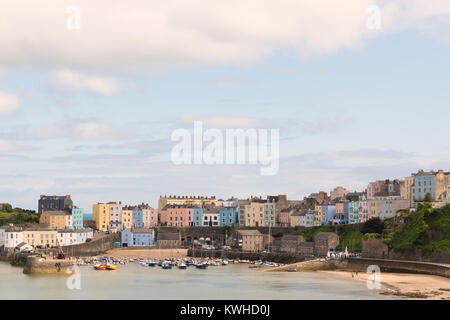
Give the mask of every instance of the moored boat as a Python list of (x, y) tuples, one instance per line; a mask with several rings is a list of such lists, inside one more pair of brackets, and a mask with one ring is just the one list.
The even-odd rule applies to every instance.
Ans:
[(118, 268), (116, 266), (108, 264), (108, 265), (105, 266), (106, 270), (115, 270)]
[(106, 266), (102, 264), (98, 264), (94, 265), (94, 268), (97, 270), (105, 270), (106, 268)]

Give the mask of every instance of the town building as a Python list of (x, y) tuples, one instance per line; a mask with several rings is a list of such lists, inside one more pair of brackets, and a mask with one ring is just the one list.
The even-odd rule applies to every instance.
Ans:
[(279, 214), (278, 217), (278, 225), (279, 227), (283, 227), (285, 228), (290, 226), (290, 219), (291, 215), (294, 211), (291, 207), (287, 207), (289, 208), (281, 209)]
[(78, 207), (74, 206), (71, 211), (72, 223), (72, 228), (76, 230), (77, 229), (82, 229), (83, 227), (83, 219), (84, 221), (83, 214), (83, 209)]
[(264, 226), (267, 227), (275, 227), (276, 225), (276, 203), (274, 202), (268, 202), (264, 203)]
[(359, 202), (359, 200), (357, 201), (352, 201), (348, 202), (348, 222), (349, 224), (353, 224), (358, 223)]
[(181, 247), (182, 243), (181, 242), (181, 236), (179, 232), (158, 232), (157, 237), (157, 247), (160, 248), (177, 248)]
[(336, 212), (335, 211), (335, 216), (332, 223), (333, 225), (337, 225), (348, 224), (349, 203), (348, 201), (347, 201), (340, 201), (335, 204)]
[(307, 210), (302, 210), (299, 216), (299, 225), (305, 227), (313, 227), (315, 224), (315, 214), (313, 210), (309, 209)]
[(289, 227), (297, 227), (302, 225), (300, 220), (302, 215), (304, 216), (306, 214), (299, 211), (293, 211), (289, 216)]
[[(168, 205), (162, 210), (166, 216), (166, 220), (167, 226), (176, 227), (189, 227), (194, 225), (194, 205)], [(218, 224), (218, 219), (217, 222)]]
[(58, 196), (54, 195), (52, 196), (40, 195), (40, 199), (38, 201), (38, 214), (39, 218), (44, 211), (59, 211), (68, 210), (70, 211), (73, 207), (73, 202), (70, 195), (62, 196)]
[(110, 205), (106, 203), (98, 203), (93, 205), (93, 221), (95, 221), (95, 226), (97, 230), (104, 231), (109, 231), (110, 227)]
[(289, 218), (283, 217), (283, 223), (280, 219), (280, 215), (282, 210), (285, 210), (291, 207), (291, 203), (287, 200), (287, 195), (284, 195), (280, 194), (276, 196), (267, 195), (267, 202), (271, 203), (275, 203), (275, 222), (276, 226), (285, 227), (287, 222), (285, 221), (289, 221)]
[(345, 199), (346, 195), (350, 192), (341, 186), (338, 186), (330, 192), (330, 201), (336, 201), (341, 199)]
[(339, 237), (336, 233), (330, 232), (320, 232), (315, 235), (314, 240), (314, 255), (319, 256), (326, 256), (330, 249), (336, 250), (335, 249), (339, 244)]
[(117, 202), (108, 202), (107, 204), (109, 207), (109, 219), (110, 229), (120, 231), (118, 230), (122, 230), (122, 205), (121, 201)]
[(42, 212), (39, 222), (42, 224), (48, 224), (50, 229), (72, 229), (72, 214), (67, 211), (63, 210), (57, 210), (47, 211), (47, 210)]
[(78, 241), (77, 232), (74, 230), (58, 230), (57, 233), (57, 237), (60, 246), (68, 246), (72, 245), (79, 244)]
[(280, 251), (283, 252), (293, 254), (297, 253), (299, 250), (300, 244), (306, 241), (302, 235), (284, 235), (281, 239)]
[(255, 227), (263, 226), (265, 225), (264, 212), (265, 205), (266, 201), (259, 198), (253, 198), (250, 204), (249, 205), (245, 205), (245, 226), (257, 226)]
[(218, 201), (215, 196), (210, 197), (198, 196), (175, 196), (169, 195), (171, 196), (160, 196), (158, 203), (158, 211), (160, 215), (161, 220), (161, 224), (168, 224), (167, 218), (169, 217), (165, 213), (165, 208), (171, 205), (186, 206), (192, 207), (194, 206), (198, 206), (202, 207), (210, 205), (216, 206), (218, 205)]
[(217, 227), (220, 226), (220, 208), (216, 206), (204, 206), (202, 212), (202, 224), (204, 227), (209, 226)]
[(313, 257), (314, 255), (314, 242), (303, 242), (299, 245), (298, 249), (298, 253), (303, 256), (306, 257)]
[(365, 195), (358, 201), (358, 223), (363, 223), (367, 221), (368, 219), (368, 201)]
[(200, 227), (203, 226), (202, 207), (198, 206), (194, 206), (193, 208), (193, 212), (194, 226)]
[(154, 229), (146, 228), (137, 228), (133, 229), (125, 229), (121, 235), (121, 239), (122, 247), (149, 247), (156, 246), (155, 233)]
[[(42, 228), (28, 228), (23, 231), (23, 241), (35, 248), (49, 248), (57, 246), (57, 234), (58, 234), (56, 229)], [(67, 229), (67, 231), (73, 231), (68, 229)]]
[(133, 208), (131, 207), (123, 207), (121, 213), (122, 217), (121, 218), (121, 222), (122, 230), (129, 229), (131, 229), (133, 226)]
[(245, 208), (246, 206), (251, 204), (251, 200), (249, 199), (245, 199), (247, 200), (238, 200), (239, 209), (238, 224), (240, 227), (245, 226), (246, 220), (246, 210)]
[(414, 201), (423, 201), (427, 193), (430, 193), (431, 197), (433, 201), (445, 201), (447, 196), (447, 189), (450, 182), (450, 172), (445, 172), (441, 169), (436, 172), (434, 171), (425, 172), (421, 170), (414, 174)]
[(264, 246), (263, 235), (257, 230), (237, 230), (235, 233), (235, 246), (241, 250), (248, 252), (259, 252), (263, 250)]
[(10, 226), (6, 228), (5, 228), (3, 233), (4, 235), (3, 242), (4, 246), (6, 249), (10, 249), (14, 248), (23, 241), (23, 229), (19, 227), (14, 226)]
[(228, 207), (222, 206), (219, 207), (219, 214), (220, 218), (219, 223), (220, 226), (234, 226), (238, 225), (238, 221), (239, 209), (238, 205), (235, 202), (235, 205), (233, 206)]

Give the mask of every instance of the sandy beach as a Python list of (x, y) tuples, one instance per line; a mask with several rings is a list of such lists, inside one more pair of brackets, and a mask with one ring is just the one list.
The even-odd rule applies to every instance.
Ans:
[(103, 256), (118, 258), (122, 258), (124, 257), (128, 258), (141, 259), (141, 258), (145, 259), (150, 258), (154, 259), (175, 258), (175, 259), (187, 257), (187, 249), (130, 249), (116, 248), (106, 252)]
[[(394, 295), (410, 299), (444, 300), (450, 300), (450, 279), (444, 277), (420, 274), (396, 273), (386, 273), (381, 273), (382, 294), (390, 295)], [(367, 281), (370, 274), (359, 272), (357, 276), (355, 272), (343, 271), (317, 271), (319, 272), (326, 273), (342, 277), (346, 277), (358, 281)]]

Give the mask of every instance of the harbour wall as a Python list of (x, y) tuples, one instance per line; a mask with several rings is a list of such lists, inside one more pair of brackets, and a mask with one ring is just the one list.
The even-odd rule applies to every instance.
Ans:
[(385, 259), (396, 260), (417, 261), (428, 262), (445, 263), (450, 264), (450, 252), (444, 251), (438, 253), (436, 252), (424, 253), (420, 250), (416, 249), (409, 252), (395, 252), (394, 250), (390, 250), (383, 240), (379, 239), (364, 239), (362, 243), (362, 257), (367, 258)]
[(7, 261), (11, 263), (11, 265), (24, 266), (26, 262), (27, 258), (29, 254), (25, 253), (15, 252), (12, 250), (5, 250), (3, 246), (0, 249), (0, 261)]
[(346, 265), (345, 269), (352, 271), (357, 271), (366, 272), (368, 266), (375, 265), (379, 267), (380, 271), (389, 272), (397, 272), (416, 273), (436, 275), (445, 277), (450, 278), (450, 265), (443, 264), (437, 263), (414, 261), (396, 260), (382, 259), (370, 258), (349, 258)]
[(258, 260), (289, 264), (287, 263), (293, 263), (306, 260), (305, 256), (297, 254), (280, 253), (278, 252), (271, 253), (249, 252), (235, 251), (213, 250), (204, 250), (194, 249), (196, 250), (188, 249), (188, 257), (197, 257), (220, 258), (234, 259), (247, 260)]
[[(114, 242), (121, 242), (121, 233), (117, 232), (86, 243), (68, 246), (63, 246), (62, 248), (65, 254), (70, 257), (91, 256), (102, 254), (109, 250), (114, 248)], [(58, 249), (53, 248), (51, 249), (38, 250), (48, 254), (52, 252), (55, 257), (58, 253)]]
[(66, 276), (72, 274), (74, 271), (72, 266), (75, 265), (75, 260), (68, 260), (48, 259), (44, 260), (39, 258), (35, 256), (28, 256), (23, 271), (24, 274), (57, 274)]

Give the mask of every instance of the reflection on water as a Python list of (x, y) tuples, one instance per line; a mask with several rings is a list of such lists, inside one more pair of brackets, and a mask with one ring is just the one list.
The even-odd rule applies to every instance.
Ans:
[(368, 290), (364, 282), (318, 273), (263, 273), (259, 270), (250, 269), (245, 265), (211, 266), (205, 270), (201, 270), (191, 267), (185, 270), (176, 269), (164, 270), (158, 267), (143, 267), (137, 264), (131, 264), (124, 266), (118, 266), (117, 271), (97, 271), (90, 267), (81, 267), (81, 290), (69, 290), (66, 285), (67, 277), (55, 276), (31, 276), (22, 274), (22, 268), (13, 267), (6, 263), (0, 263), (0, 299), (179, 299), (391, 299), (392, 297), (379, 295), (377, 291)]

